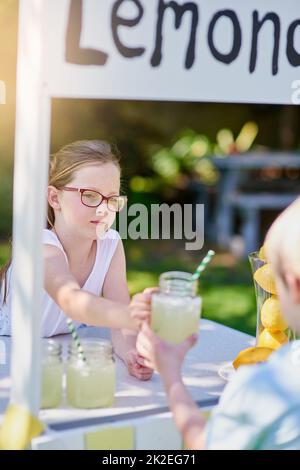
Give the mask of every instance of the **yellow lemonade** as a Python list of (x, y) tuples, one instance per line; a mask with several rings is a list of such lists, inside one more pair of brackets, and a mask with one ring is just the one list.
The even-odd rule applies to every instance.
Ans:
[[(96, 408), (109, 407), (113, 405), (116, 385), (116, 370), (114, 361), (111, 354), (107, 356), (107, 351), (101, 348), (97, 348), (97, 342), (93, 341), (93, 346), (83, 341), (82, 346), (86, 356), (85, 361), (77, 357), (70, 357), (67, 368), (67, 401), (70, 406), (77, 408)], [(91, 354), (91, 347), (93, 347), (93, 351)]]
[(42, 376), (41, 399), (41, 408), (53, 408), (57, 407), (61, 403), (62, 397), (62, 387), (63, 367), (63, 363), (51, 362), (47, 362), (42, 364)]
[(152, 299), (152, 314), (151, 327), (156, 334), (164, 340), (174, 344), (178, 344), (194, 333), (198, 332), (201, 306), (201, 301), (200, 297), (187, 299), (186, 298), (174, 297), (171, 298), (167, 295), (157, 295), (153, 294)]
[(63, 374), (62, 349), (61, 345), (57, 341), (45, 339), (42, 343), (42, 359), (41, 382), (41, 408), (54, 408), (60, 405), (62, 398), (62, 382)]

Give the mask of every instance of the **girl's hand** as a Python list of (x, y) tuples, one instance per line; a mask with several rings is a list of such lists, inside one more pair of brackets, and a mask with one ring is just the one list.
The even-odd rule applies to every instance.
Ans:
[(176, 345), (171, 344), (164, 341), (154, 334), (147, 323), (144, 323), (137, 337), (137, 351), (144, 358), (143, 363), (147, 367), (156, 369), (162, 376), (164, 378), (168, 377), (170, 374), (178, 376), (180, 372), (183, 361), (189, 349), (196, 343), (198, 337), (197, 333), (192, 335), (180, 344)]
[(147, 288), (141, 293), (139, 293), (133, 296), (129, 306), (131, 317), (134, 322), (139, 329), (144, 321), (150, 323), (151, 313), (151, 295), (159, 289), (155, 287), (153, 288)]
[(153, 369), (149, 368), (144, 365), (143, 364), (143, 359), (138, 353), (135, 349), (134, 349), (127, 352), (124, 360), (126, 365), (128, 369), (129, 374), (139, 379), (140, 380), (145, 381), (150, 380), (153, 374)]

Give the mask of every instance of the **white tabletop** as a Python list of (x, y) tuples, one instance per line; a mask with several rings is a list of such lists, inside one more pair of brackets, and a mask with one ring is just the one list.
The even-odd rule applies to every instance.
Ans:
[[(200, 406), (206, 407), (215, 406), (227, 382), (220, 377), (218, 372), (221, 366), (235, 358), (239, 351), (254, 344), (254, 338), (248, 335), (208, 320), (201, 320), (199, 341), (188, 354), (184, 363), (183, 372), (184, 381), (190, 393)], [(133, 416), (145, 416), (167, 410), (166, 396), (159, 376), (156, 372), (149, 382), (142, 382), (129, 375), (123, 363), (117, 358), (116, 362), (117, 368), (117, 387), (115, 403), (112, 408), (90, 410), (72, 409), (63, 404), (60, 408), (40, 411), (41, 420), (57, 430), (67, 429), (86, 424), (91, 424), (96, 420), (115, 421), (120, 418), (124, 419), (128, 414)], [(9, 376), (10, 348), (10, 337), (0, 337), (0, 421), (9, 399), (10, 380)], [(87, 327), (79, 330), (81, 337), (108, 337), (109, 333), (103, 329)], [(68, 343), (71, 339), (70, 335), (62, 335), (55, 338), (63, 344), (64, 355)]]

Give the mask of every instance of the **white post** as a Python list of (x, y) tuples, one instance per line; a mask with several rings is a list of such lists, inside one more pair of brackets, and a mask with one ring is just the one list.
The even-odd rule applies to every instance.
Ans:
[(38, 413), (40, 397), (40, 331), (41, 297), (43, 282), (42, 247), (42, 234), (46, 213), (46, 193), (50, 132), (50, 116), (51, 102), (47, 94), (46, 85), (43, 81), (43, 16), (42, 12), (44, 0), (20, 0), (19, 19), (16, 129), (15, 146), (14, 189), (13, 222), (13, 284), (12, 307), (12, 361), (11, 365), (12, 385), (11, 402), (26, 407), (34, 416)]

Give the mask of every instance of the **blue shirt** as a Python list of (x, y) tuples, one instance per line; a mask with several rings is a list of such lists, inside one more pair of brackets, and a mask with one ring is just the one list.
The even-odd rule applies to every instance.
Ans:
[(243, 366), (236, 372), (225, 389), (218, 405), (213, 411), (206, 427), (206, 449), (233, 449), (290, 450), (295, 449), (300, 450), (300, 341), (294, 341), (282, 347), (272, 354), (268, 362), (252, 366)]

